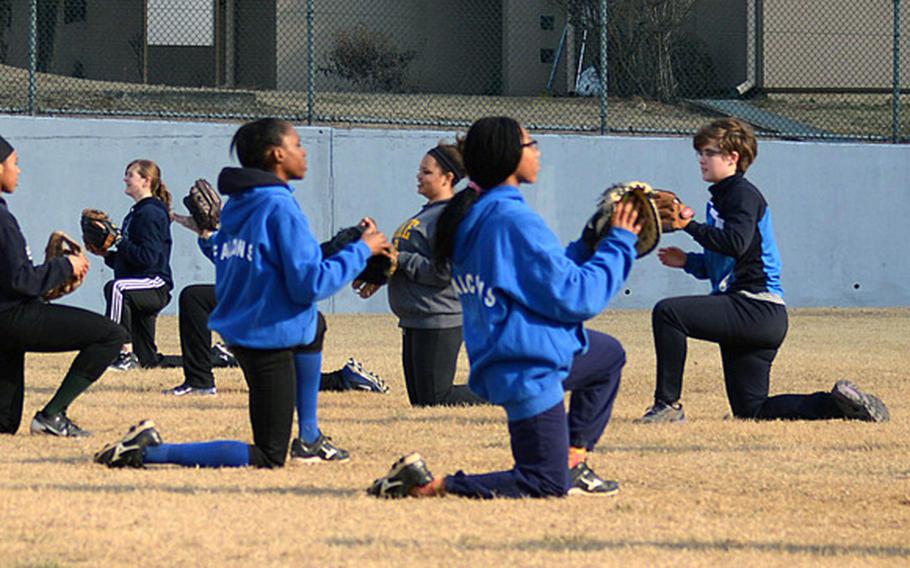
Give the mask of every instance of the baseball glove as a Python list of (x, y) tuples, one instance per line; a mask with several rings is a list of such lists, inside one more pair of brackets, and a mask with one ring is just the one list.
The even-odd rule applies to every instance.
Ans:
[(694, 211), (680, 200), (675, 193), (667, 190), (656, 189), (654, 192), (654, 200), (660, 217), (661, 231), (667, 233), (685, 228), (694, 216)]
[(369, 284), (373, 284), (379, 286), (385, 285), (394, 273), (397, 268), (397, 262), (391, 257), (385, 254), (380, 253), (370, 257), (365, 268), (354, 280)]
[[(61, 231), (55, 231), (50, 236), (45, 251), (45, 263), (60, 256), (71, 255), (79, 255), (83, 249), (77, 242)], [(72, 279), (46, 292), (43, 296), (46, 300), (53, 300), (72, 292), (82, 284), (83, 278), (75, 276)]]
[(598, 244), (611, 228), (611, 220), (617, 204), (621, 202), (632, 202), (638, 214), (638, 222), (642, 226), (636, 245), (637, 258), (641, 258), (655, 249), (660, 239), (661, 225), (657, 207), (653, 199), (654, 190), (647, 183), (639, 181), (631, 181), (612, 185), (603, 192), (597, 206), (597, 210), (591, 217), (586, 224), (582, 234), (582, 240), (594, 251)]
[(102, 255), (119, 242), (121, 238), (121, 234), (120, 229), (116, 226), (105, 212), (93, 209), (83, 209), (81, 217), (81, 225), (83, 241), (87, 250), (98, 255)]
[(327, 258), (337, 253), (350, 243), (359, 241), (365, 229), (362, 226), (358, 225), (340, 229), (330, 240), (320, 244), (323, 258)]
[(219, 229), (222, 204), (220, 196), (206, 179), (197, 179), (189, 190), (189, 194), (183, 199), (183, 203), (193, 218), (200, 231), (215, 231)]

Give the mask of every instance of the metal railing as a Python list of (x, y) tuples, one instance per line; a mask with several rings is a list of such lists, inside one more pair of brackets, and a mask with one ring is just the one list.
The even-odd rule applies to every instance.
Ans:
[(48, 115), (146, 116), (188, 119), (244, 119), (274, 115), (309, 124), (462, 128), (484, 114), (509, 114), (533, 130), (600, 133), (689, 134), (714, 115), (734, 115), (751, 122), (762, 137), (910, 142), (910, 121), (903, 111), (910, 66), (902, 28), (910, 24), (901, 0), (732, 0), (724, 3), (690, 0), (399, 0), (0, 0), (0, 112)]

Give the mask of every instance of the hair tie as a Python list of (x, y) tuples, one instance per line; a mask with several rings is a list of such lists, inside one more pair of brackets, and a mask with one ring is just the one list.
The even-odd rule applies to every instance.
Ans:
[(473, 181), (469, 181), (467, 185), (468, 188), (472, 190), (476, 193), (479, 194), (482, 192), (482, 188), (475, 182)]

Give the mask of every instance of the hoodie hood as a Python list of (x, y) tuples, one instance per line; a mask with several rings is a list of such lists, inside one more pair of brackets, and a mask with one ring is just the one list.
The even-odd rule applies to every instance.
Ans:
[(270, 172), (252, 168), (224, 167), (220, 173), (217, 182), (219, 192), (224, 195), (232, 195), (255, 187), (270, 186), (284, 186), (291, 190), (290, 186), (274, 174)]

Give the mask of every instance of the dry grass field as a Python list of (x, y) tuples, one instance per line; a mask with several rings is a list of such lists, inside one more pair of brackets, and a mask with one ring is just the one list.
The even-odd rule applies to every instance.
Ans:
[[(893, 419), (887, 424), (844, 422), (758, 422), (729, 420), (716, 347), (692, 341), (684, 397), (689, 423), (651, 427), (631, 423), (651, 402), (654, 360), (647, 312), (607, 312), (590, 325), (620, 337), (630, 356), (611, 425), (591, 461), (596, 470), (621, 481), (618, 497), (480, 502), (457, 498), (384, 502), (365, 496), (364, 489), (404, 451), (421, 450), (435, 474), (505, 468), (511, 463), (503, 411), (495, 408), (409, 409), (399, 363), (400, 338), (392, 316), (331, 316), (324, 367), (336, 368), (354, 354), (391, 383), (390, 394), (336, 393), (321, 396), (321, 427), (353, 455), (344, 465), (289, 466), (281, 471), (180, 469), (110, 470), (91, 463), (91, 454), (142, 417), (155, 419), (166, 441), (250, 439), (245, 388), (239, 369), (217, 371), (218, 397), (169, 399), (158, 392), (182, 381), (179, 369), (108, 373), (71, 408), (70, 415), (96, 436), (80, 441), (29, 436), (27, 423), (58, 383), (72, 355), (28, 355), (26, 417), (19, 435), (0, 437), (0, 565), (11, 566), (455, 565), (586, 566), (619, 565), (908, 565), (910, 561), (910, 405), (907, 394), (910, 363), (910, 310), (792, 310), (790, 332), (772, 376), (772, 394), (828, 389), (837, 378), (850, 377), (888, 402)], [(169, 354), (177, 352), (176, 319), (168, 316), (159, 322), (160, 347)], [(465, 360), (458, 379), (466, 380)]]

